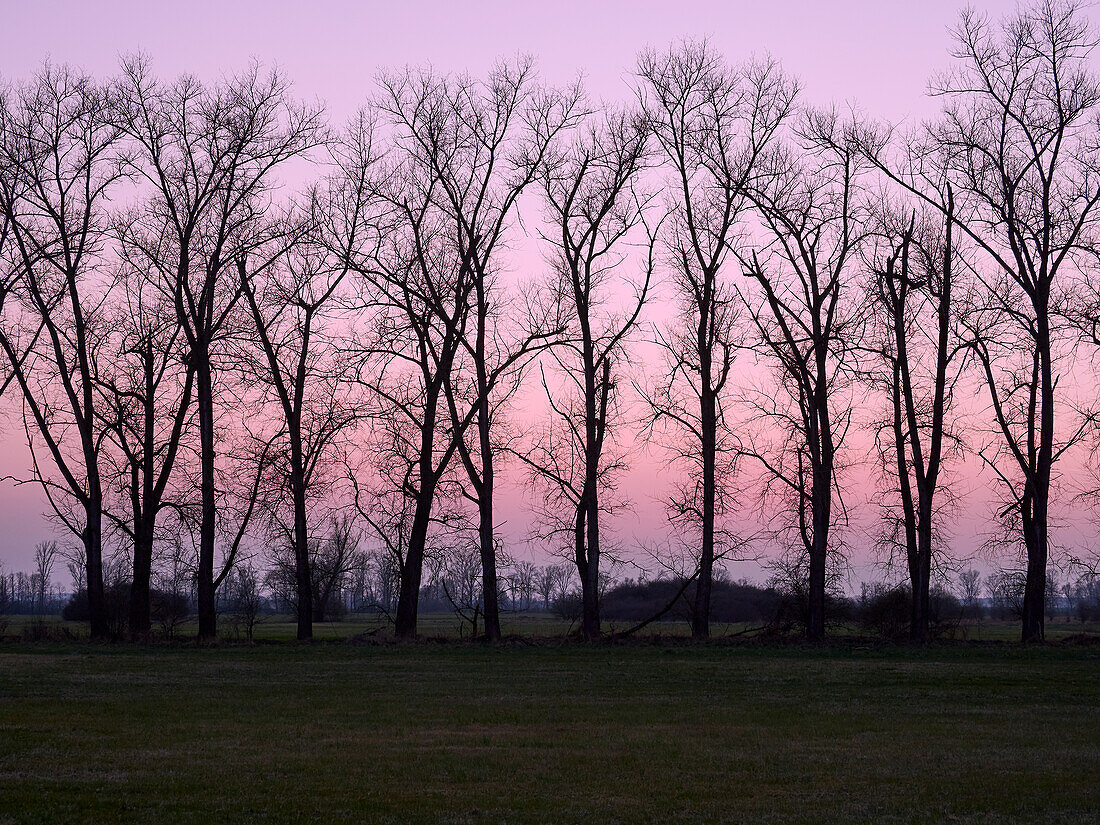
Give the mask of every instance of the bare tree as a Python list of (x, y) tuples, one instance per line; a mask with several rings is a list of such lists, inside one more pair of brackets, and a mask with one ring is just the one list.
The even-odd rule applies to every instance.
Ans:
[(75, 591), (86, 585), (87, 576), (86, 571), (87, 558), (83, 546), (63, 545), (60, 550), (61, 556), (65, 563), (66, 570), (69, 574)]
[(3, 564), (0, 562), (0, 637), (6, 631), (8, 623), (8, 614), (15, 608), (15, 595), (11, 577), (5, 570)]
[(33, 558), (34, 570), (33, 577), (37, 587), (35, 599), (35, 613), (42, 614), (46, 613), (46, 601), (49, 594), (54, 566), (59, 555), (58, 542), (51, 540), (45, 540), (35, 545)]
[(153, 192), (127, 233), (127, 243), (143, 248), (166, 295), (170, 296), (187, 348), (187, 365), (194, 370), (199, 423), (201, 515), (197, 588), (200, 638), (213, 638), (216, 630), (214, 563), (217, 520), (215, 480), (215, 351), (241, 295), (241, 281), (232, 267), (268, 240), (264, 215), (272, 203), (275, 169), (317, 145), (323, 138), (320, 110), (294, 102), (285, 79), (278, 72), (264, 74), (256, 64), (244, 73), (208, 87), (189, 75), (166, 84), (153, 76), (146, 59), (140, 57), (124, 60), (122, 75), (113, 90), (115, 117), (135, 147), (130, 167)]
[(982, 256), (975, 270), (982, 294), (967, 316), (972, 352), (986, 382), (1000, 447), (983, 448), (981, 455), (1003, 483), (1010, 501), (1002, 513), (1018, 525), (1027, 560), (1021, 620), (1023, 641), (1042, 639), (1049, 542), (1050, 497), (1054, 464), (1081, 435), (1084, 425), (1063, 431), (1056, 426), (1057, 386), (1064, 360), (1059, 351), (1083, 254), (1092, 255), (1100, 190), (1100, 153), (1096, 115), (1100, 101), (1100, 86), (1088, 63), (1097, 39), (1075, 0), (1039, 0), (996, 23), (970, 9), (963, 12), (955, 31), (957, 68), (932, 82), (932, 93), (944, 100), (943, 116), (927, 128), (924, 137), (891, 154), (891, 145), (882, 134), (864, 136), (862, 147), (881, 169), (932, 207), (944, 210), (947, 205), (938, 195), (946, 182), (954, 190), (951, 223)]
[[(277, 473), (279, 489), (289, 488), (292, 527), (286, 531), (293, 550), (296, 564), (298, 639), (312, 639), (313, 593), (309, 546), (309, 505), (324, 478), (336, 439), (357, 420), (357, 412), (346, 392), (347, 384), (342, 379), (346, 366), (338, 356), (337, 343), (326, 327), (331, 307), (348, 270), (346, 257), (332, 256), (312, 225), (325, 221), (332, 200), (339, 211), (344, 204), (339, 190), (331, 195), (315, 190), (311, 199), (311, 213), (302, 234), (280, 254), (252, 269), (244, 257), (237, 260), (238, 275), (254, 323), (245, 340), (254, 332), (260, 341), (260, 364), (248, 369), (251, 358), (244, 358), (245, 369), (273, 394), (283, 427), (282, 439), (289, 449), (275, 452), (285, 457), (285, 471)], [(272, 513), (277, 522), (281, 508), (276, 506)]]
[[(109, 284), (99, 271), (103, 252), (105, 200), (120, 175), (118, 131), (109, 121), (104, 92), (92, 78), (68, 68), (46, 66), (31, 80), (0, 99), (0, 209), (8, 237), (6, 257), (13, 262), (19, 279), (5, 283), (4, 316), (0, 325), (0, 347), (22, 394), (27, 436), (34, 456), (34, 474), (60, 520), (83, 541), (92, 637), (108, 636), (102, 565), (103, 488), (100, 465), (103, 434), (98, 415), (101, 399), (97, 385), (97, 347), (102, 339), (99, 323)], [(39, 459), (40, 452), (57, 470), (56, 476)]]
[(536, 589), (545, 610), (550, 610), (555, 600), (563, 597), (569, 592), (572, 582), (572, 577), (569, 566), (565, 564), (553, 564), (539, 567), (536, 579)]
[(900, 502), (900, 519), (892, 519), (891, 539), (901, 533), (899, 544), (907, 563), (911, 590), (910, 640), (921, 644), (929, 639), (929, 599), (939, 504), (946, 498), (940, 481), (944, 462), (959, 442), (948, 421), (965, 347), (960, 343), (954, 300), (955, 262), (952, 192), (948, 186), (946, 218), (941, 222), (925, 211), (919, 224), (915, 212), (907, 219), (886, 213), (882, 219), (881, 238), (870, 258), (872, 302), (883, 311), (871, 314), (880, 320), (875, 334), (877, 382), (890, 397), (889, 446), (881, 451)]
[(538, 569), (534, 563), (528, 560), (518, 561), (514, 566), (511, 578), (513, 607), (529, 611), (532, 605), (537, 585)]
[(108, 441), (115, 448), (107, 453), (110, 493), (104, 515), (131, 541), (133, 549), (128, 626), (131, 635), (146, 636), (151, 626), (150, 586), (158, 519), (163, 510), (177, 505), (171, 496), (170, 481), (184, 443), (193, 398), (194, 370), (182, 362), (181, 332), (171, 304), (146, 274), (154, 270), (141, 249), (128, 244), (125, 228), (116, 250), (122, 262), (115, 292), (117, 297), (108, 310), (110, 347), (114, 357), (102, 366), (98, 378), (105, 399), (102, 412)]
[(483, 613), (486, 597), (482, 590), (480, 551), (468, 543), (459, 543), (447, 548), (433, 560), (433, 570), (429, 581), (442, 592), (443, 596), (461, 622), (460, 635), (469, 623), (471, 638), (478, 635), (479, 621)]
[[(416, 494), (417, 486), (409, 484), (421, 463), (415, 447), (423, 440), (420, 425), (409, 417), (392, 417), (388, 420), (377, 422), (362, 459), (356, 467), (348, 464), (346, 477), (352, 488), (352, 504), (359, 519), (366, 524), (365, 539), (373, 548), (377, 578), (380, 590), (373, 606), (383, 611), (396, 627), (402, 589), (408, 581), (410, 553), (418, 552), (422, 576), (425, 564), (433, 569), (438, 566), (440, 558), (457, 543), (470, 543), (469, 511), (464, 508), (459, 485), (452, 476), (442, 474), (437, 481), (427, 523), (422, 534), (416, 530), (418, 513), (422, 513), (423, 505)], [(390, 592), (391, 576), (396, 571), (396, 592)], [(422, 542), (417, 549), (413, 545), (413, 540)]]
[(392, 555), (385, 550), (375, 549), (367, 551), (360, 551), (358, 560), (353, 571), (354, 579), (352, 584), (354, 600), (351, 608), (358, 612), (371, 611), (390, 616), (395, 612), (400, 578), (400, 570)]
[[(5, 210), (0, 208), (0, 319), (4, 318), (5, 304), (18, 284), (22, 267), (19, 254), (12, 249), (11, 241), (11, 223)], [(0, 375), (5, 376), (0, 383), (0, 398), (15, 378), (15, 372), (7, 368), (6, 359), (4, 359), (4, 367)], [(6, 111), (7, 102), (0, 96), (0, 112)]]
[(250, 560), (234, 566), (228, 578), (228, 602), (235, 619), (244, 630), (246, 640), (251, 643), (254, 639), (255, 629), (260, 619), (260, 613), (264, 603), (264, 598), (261, 593), (258, 572)]
[(759, 223), (760, 248), (740, 253), (745, 274), (756, 289), (743, 292), (756, 335), (753, 345), (759, 355), (774, 365), (778, 386), (760, 392), (750, 403), (756, 414), (783, 433), (775, 450), (748, 442), (743, 451), (761, 463), (771, 489), (792, 501), (793, 545), (808, 557), (807, 638), (820, 643), (825, 636), (825, 603), (830, 555), (830, 531), (839, 514), (834, 511), (838, 451), (851, 423), (852, 405), (847, 392), (861, 323), (858, 308), (844, 298), (863, 233), (858, 195), (860, 154), (830, 140), (841, 126), (834, 112), (809, 113), (794, 136), (802, 145), (789, 144), (771, 157), (769, 173), (750, 189)]
[(158, 551), (154, 556), (152, 580), (154, 584), (151, 594), (155, 591), (159, 605), (151, 603), (151, 616), (157, 619), (165, 636), (172, 638), (177, 629), (191, 614), (195, 586), (195, 559), (185, 541), (184, 523), (177, 519), (170, 524), (172, 529), (166, 530), (165, 540), (155, 545)]
[[(531, 58), (520, 58), (513, 62), (499, 62), (482, 82), (465, 75), (440, 77), (429, 71), (410, 71), (384, 76), (380, 106), (398, 129), (397, 144), (435, 183), (435, 202), (455, 242), (459, 279), (471, 279), (472, 316), (461, 341), (462, 368), (443, 374), (445, 394), (454, 432), (464, 434), (455, 442), (468, 478), (469, 496), (478, 509), (486, 639), (500, 638), (494, 503), (499, 438), (494, 427), (531, 357), (557, 330), (556, 319), (533, 301), (527, 303), (536, 310), (516, 313), (527, 321), (517, 324), (505, 313), (510, 307), (499, 277), (500, 261), (522, 192), (535, 180), (553, 138), (575, 120), (579, 92), (559, 94), (537, 87)], [(473, 406), (472, 426), (465, 425)]]
[(980, 572), (972, 568), (963, 571), (959, 574), (958, 581), (964, 619), (981, 619), (983, 611), (980, 602)]
[[(445, 395), (463, 353), (476, 285), (462, 238), (455, 233), (453, 220), (439, 202), (443, 196), (439, 170), (401, 124), (399, 116), (389, 115), (395, 134), (387, 162), (368, 168), (363, 138), (350, 140), (343, 165), (351, 187), (361, 192), (334, 243), (357, 276), (364, 314), (370, 316), (360, 348), (363, 357), (358, 379), (371, 396), (378, 425), (385, 435), (379, 443), (391, 459), (386, 475), (412, 506), (409, 531), (400, 544), (401, 588), (395, 620), (395, 633), (405, 640), (416, 636), (418, 602), (435, 503), (444, 486), (454, 483), (450, 464), (477, 409), (476, 404), (457, 422), (452, 419)], [(401, 99), (404, 74), (382, 75), (382, 100)], [(390, 509), (405, 514), (403, 506)]]
[(666, 245), (678, 308), (677, 324), (656, 337), (667, 363), (667, 373), (644, 393), (652, 411), (651, 426), (666, 426), (678, 437), (672, 452), (686, 467), (686, 481), (669, 502), (669, 518), (677, 527), (699, 537), (697, 585), (691, 622), (693, 638), (708, 638), (714, 561), (730, 548), (715, 524), (728, 509), (728, 484), (734, 475), (735, 441), (724, 420), (727, 383), (740, 340), (739, 313), (742, 304), (726, 272), (731, 246), (738, 243), (743, 214), (749, 202), (746, 191), (779, 127), (790, 112), (797, 89), (771, 61), (730, 69), (705, 41), (687, 42), (663, 52), (644, 51), (636, 69), (644, 84), (641, 93), (651, 127), (671, 173), (671, 199)]
[(308, 548), (310, 580), (308, 598), (303, 599), (297, 580), (298, 571), (297, 552), (293, 545), (293, 535), (284, 533), (279, 537), (289, 539), (287, 544), (275, 547), (270, 557), (271, 567), (268, 580), (279, 599), (291, 605), (296, 615), (306, 610), (311, 610), (310, 622), (330, 621), (341, 614), (344, 604), (343, 598), (350, 579), (361, 559), (357, 549), (360, 539), (351, 512), (331, 516), (327, 523), (327, 534), (321, 534), (321, 525), (314, 525), (314, 535), (310, 536)]
[[(552, 427), (528, 450), (518, 453), (544, 491), (543, 508), (548, 519), (542, 536), (557, 543), (565, 538), (582, 583), (582, 634), (589, 639), (600, 636), (599, 593), (601, 551), (600, 514), (610, 508), (608, 496), (624, 463), (608, 449), (617, 414), (616, 389), (625, 355), (624, 344), (635, 329), (649, 293), (654, 268), (655, 228), (649, 225), (648, 215), (651, 198), (637, 187), (647, 157), (648, 127), (640, 112), (608, 110), (589, 116), (568, 141), (560, 141), (544, 162), (540, 177), (548, 224), (544, 238), (553, 248), (553, 262), (567, 327), (552, 352), (560, 387), (543, 372), (543, 384), (552, 412)], [(629, 246), (639, 233), (645, 239), (635, 280), (620, 274), (629, 264)]]
[(348, 513), (334, 515), (330, 520), (328, 533), (314, 562), (315, 598), (315, 616), (319, 621), (340, 613), (344, 608), (344, 591), (359, 559), (357, 550), (362, 534), (356, 529), (353, 517)]

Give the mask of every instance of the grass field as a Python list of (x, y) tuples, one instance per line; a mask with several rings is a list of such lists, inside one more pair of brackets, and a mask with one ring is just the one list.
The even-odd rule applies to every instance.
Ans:
[[(546, 612), (503, 613), (501, 623), (504, 636), (538, 639), (565, 639), (577, 632), (578, 626)], [(314, 636), (317, 641), (342, 641), (359, 637), (383, 640), (392, 636), (391, 627), (385, 618), (377, 615), (350, 614), (340, 621), (314, 622)], [(56, 637), (88, 638), (87, 622), (68, 622), (55, 615), (44, 616), (10, 615), (0, 620), (0, 638), (33, 638), (35, 625), (45, 629), (45, 636)], [(1020, 637), (1019, 622), (984, 619), (956, 627), (949, 633), (951, 641), (1016, 642)], [(421, 636), (430, 639), (460, 639), (469, 637), (470, 625), (451, 614), (430, 613), (419, 616), (418, 629)], [(296, 637), (296, 623), (291, 615), (263, 614), (254, 629), (255, 641), (293, 641)], [(1071, 636), (1095, 635), (1100, 639), (1100, 623), (1084, 624), (1061, 616), (1047, 620), (1045, 630), (1047, 641), (1059, 642)], [(685, 619), (655, 622), (645, 629), (645, 635), (676, 639), (690, 636), (690, 625)], [(720, 640), (726, 637), (752, 635), (763, 628), (758, 624), (711, 622), (711, 631), (714, 638)], [(229, 616), (220, 616), (218, 626), (219, 635), (226, 641), (245, 641), (245, 630)], [(193, 618), (175, 627), (174, 636), (176, 641), (193, 639), (197, 632), (197, 622)], [(829, 627), (830, 636), (840, 639), (865, 636), (867, 631), (854, 626)], [(629, 622), (604, 622), (604, 630), (612, 635), (631, 626)], [(154, 624), (154, 636), (163, 637), (163, 630)]]
[(986, 644), (918, 649), (850, 646), (827, 648), (665, 644), (580, 645), (559, 643), (368, 645), (342, 643), (148, 646), (0, 643), (0, 823), (164, 822), (591, 823), (733, 822), (742, 823), (1096, 823), (1100, 813), (1100, 647), (1063, 645), (1034, 648)]

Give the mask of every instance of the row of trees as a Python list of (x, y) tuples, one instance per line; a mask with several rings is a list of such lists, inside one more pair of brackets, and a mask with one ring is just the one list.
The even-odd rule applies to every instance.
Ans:
[(65, 600), (61, 589), (52, 578), (59, 560), (58, 544), (54, 541), (41, 541), (34, 547), (33, 568), (29, 571), (6, 572), (0, 564), (0, 614), (17, 613), (41, 615), (60, 612)]
[[(499, 63), (484, 79), (412, 69), (381, 73), (375, 98), (343, 131), (331, 130), (320, 108), (296, 101), (282, 75), (258, 68), (206, 85), (190, 75), (163, 81), (142, 56), (127, 59), (107, 82), (52, 64), (0, 97), (0, 340), (9, 395), (18, 395), (37, 482), (63, 525), (81, 539), (92, 636), (109, 634), (103, 579), (105, 542), (126, 547), (131, 559), (129, 632), (149, 632), (151, 571), (156, 553), (192, 554), (200, 638), (216, 634), (216, 595), (256, 534), (292, 561), (299, 638), (312, 636), (315, 546), (330, 522), (390, 554), (398, 572), (395, 633), (415, 637), (425, 566), (476, 545), (485, 636), (499, 638), (497, 486), (502, 459), (526, 468), (540, 505), (536, 536), (576, 566), (586, 639), (600, 635), (599, 587), (611, 543), (603, 524), (620, 507), (632, 378), (647, 411), (646, 434), (671, 453), (679, 483), (667, 506), (695, 597), (692, 635), (707, 637), (715, 565), (745, 549), (734, 520), (762, 489), (766, 527), (791, 575), (804, 582), (808, 637), (824, 638), (826, 593), (843, 557), (843, 455), (861, 397), (887, 411), (874, 430), (885, 481), (883, 544), (904, 558), (910, 582), (912, 638), (927, 638), (930, 585), (945, 551), (946, 469), (968, 441), (1004, 489), (1003, 536), (1027, 558), (1021, 636), (1042, 638), (1055, 463), (1092, 431), (1088, 402), (1064, 393), (1097, 337), (1096, 206), (1100, 198), (1099, 86), (1089, 64), (1094, 35), (1074, 2), (1042, 0), (998, 24), (966, 11), (957, 26), (954, 68), (931, 84), (944, 106), (938, 119), (906, 131), (804, 104), (796, 82), (770, 59), (731, 66), (704, 41), (643, 52), (635, 69), (636, 100), (625, 106), (596, 106), (578, 85), (560, 89), (540, 84), (528, 59)], [(664, 368), (631, 371), (647, 306), (659, 285), (674, 295), (674, 313), (652, 335)], [(509, 277), (524, 227), (549, 263), (545, 277)], [(993, 430), (966, 429), (959, 388), (981, 383)], [(513, 404), (536, 365), (548, 415), (538, 427)]]
[[(336, 523), (329, 540), (311, 545), (312, 620), (336, 622), (350, 615), (393, 616), (401, 577), (392, 557), (377, 550), (361, 550), (346, 541), (342, 526)], [(965, 569), (953, 581), (941, 576), (929, 594), (929, 630), (934, 637), (966, 635), (986, 617), (1018, 621), (1022, 614), (1026, 577), (1016, 569), (996, 570), (983, 579), (977, 570)], [(252, 639), (257, 626), (272, 617), (298, 614), (294, 559), (288, 551), (272, 553), (266, 568), (257, 567), (254, 558), (238, 562), (218, 594), (216, 605), (223, 633)], [(654, 620), (695, 622), (700, 589), (682, 577), (619, 577), (613, 573), (602, 576), (598, 597), (601, 614), (620, 635), (654, 626)], [(59, 551), (55, 542), (40, 542), (35, 549), (33, 571), (6, 574), (0, 567), (0, 633), (11, 614), (60, 615), (69, 620), (87, 620), (86, 590), (67, 594), (51, 576), (61, 555), (75, 573), (82, 559), (73, 547)], [(782, 587), (782, 579), (763, 587), (746, 581), (734, 582), (720, 566), (712, 583), (710, 620), (725, 623), (747, 623), (763, 634), (784, 633), (805, 618), (807, 603), (797, 587)], [(513, 614), (547, 612), (574, 625), (581, 617), (582, 602), (575, 575), (568, 564), (537, 565), (531, 562), (499, 559), (498, 609)], [(460, 632), (475, 637), (481, 629), (484, 605), (479, 554), (474, 544), (461, 552), (433, 561), (419, 597), (422, 612), (452, 614), (460, 623)], [(908, 634), (912, 597), (908, 584), (864, 583), (858, 599), (838, 590), (828, 593), (830, 623), (869, 631), (894, 640)], [(196, 603), (193, 575), (177, 576), (157, 565), (150, 594), (151, 619), (170, 638), (193, 616)], [(1100, 620), (1100, 577), (1088, 572), (1062, 584), (1052, 572), (1047, 578), (1046, 615), (1085, 623)], [(105, 584), (110, 627), (124, 631), (131, 579), (128, 565), (121, 559), (105, 564)], [(47, 634), (46, 627), (34, 624), (24, 627), (24, 635)]]

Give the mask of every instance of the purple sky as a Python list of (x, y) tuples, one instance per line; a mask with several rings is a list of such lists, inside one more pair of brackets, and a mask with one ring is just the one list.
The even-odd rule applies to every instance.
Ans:
[[(482, 72), (496, 57), (525, 51), (536, 55), (545, 80), (564, 83), (583, 70), (593, 94), (611, 100), (628, 97), (629, 73), (638, 51), (648, 45), (662, 46), (682, 36), (708, 37), (733, 63), (754, 54), (770, 53), (803, 82), (806, 101), (857, 105), (866, 112), (893, 121), (930, 114), (934, 106), (924, 95), (929, 76), (948, 65), (949, 35), (961, 5), (955, 0), (931, 0), (921, 3), (882, 0), (675, 2), (523, 2), (407, 3), (393, 2), (208, 2), (60, 2), (27, 0), (5, 4), (0, 42), (0, 74), (5, 80), (26, 77), (45, 59), (71, 63), (102, 76), (112, 73), (122, 53), (141, 50), (150, 54), (160, 75), (190, 71), (205, 79), (241, 68), (251, 56), (284, 67), (301, 97), (325, 100), (334, 123), (342, 123), (368, 97), (378, 67), (432, 62), (438, 69)], [(0, 560), (17, 569), (28, 566), (33, 544), (49, 532), (38, 516), (44, 506), (36, 490), (0, 483)], [(25, 472), (28, 461), (16, 409), (6, 399), (0, 424), (0, 475)], [(1013, 9), (1015, 2), (980, 2), (995, 18)]]
[[(38, 1), (9, 4), (4, 13), (5, 42), (0, 50), (0, 72), (9, 77), (27, 74), (46, 56), (97, 72), (111, 71), (121, 53), (141, 48), (153, 56), (161, 73), (192, 71), (203, 77), (239, 67), (250, 55), (285, 66), (303, 96), (317, 96), (328, 102), (335, 119), (342, 120), (364, 99), (377, 66), (430, 62), (441, 68), (483, 70), (498, 55), (524, 51), (534, 53), (549, 80), (565, 81), (582, 68), (597, 93), (610, 97), (622, 95), (625, 76), (638, 50), (686, 35), (710, 37), (731, 59), (769, 51), (804, 81), (810, 99), (857, 101), (867, 110), (894, 119), (928, 108), (921, 98), (929, 74), (946, 64), (947, 27), (955, 21), (960, 4), (954, 0), (913, 3), (878, 0), (678, 2), (489, 2), (441, 3), (263, 2), (86, 3)], [(997, 16), (1015, 6), (1004, 1), (979, 4)]]

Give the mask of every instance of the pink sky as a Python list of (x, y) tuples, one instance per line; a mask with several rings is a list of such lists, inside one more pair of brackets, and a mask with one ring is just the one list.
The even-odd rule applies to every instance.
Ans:
[[(141, 49), (151, 55), (158, 73), (167, 76), (186, 71), (205, 78), (241, 68), (251, 56), (284, 67), (300, 96), (325, 100), (333, 123), (341, 123), (368, 97), (378, 67), (431, 62), (439, 69), (481, 72), (497, 57), (525, 51), (536, 55), (545, 80), (564, 83), (583, 70), (591, 92), (611, 101), (629, 96), (629, 73), (638, 51), (648, 45), (661, 46), (682, 36), (707, 37), (733, 62), (767, 51), (803, 81), (806, 101), (855, 104), (870, 114), (893, 121), (930, 114), (935, 106), (923, 95), (930, 75), (948, 65), (949, 31), (962, 5), (954, 0), (913, 3), (884, 0), (728, 2), (516, 2), (415, 3), (381, 2), (179, 2), (61, 2), (27, 0), (5, 4), (0, 40), (0, 77), (16, 80), (33, 72), (43, 59), (71, 63), (104, 77), (115, 69), (120, 54)], [(50, 533), (38, 515), (44, 505), (37, 490), (0, 483), (0, 561), (17, 569), (28, 567), (33, 544)], [(25, 473), (28, 460), (17, 409), (6, 399), (0, 430), (0, 475)], [(640, 509), (649, 511), (646, 478), (653, 470), (641, 470), (631, 481), (639, 486)], [(1015, 2), (980, 2), (995, 18), (1015, 8)]]

